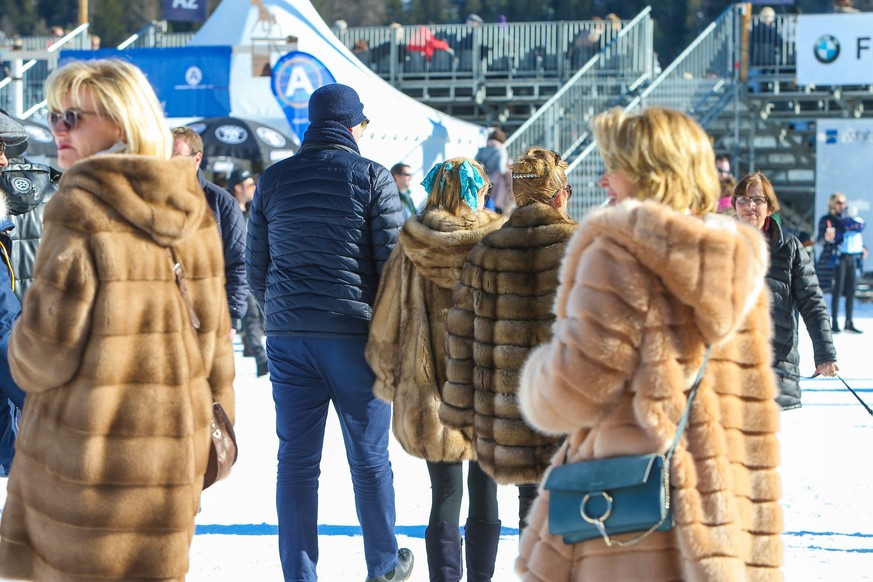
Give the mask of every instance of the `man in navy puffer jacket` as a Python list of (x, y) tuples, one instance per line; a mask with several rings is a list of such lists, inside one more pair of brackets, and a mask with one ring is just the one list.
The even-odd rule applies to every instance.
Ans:
[(334, 83), (315, 90), (309, 101), (309, 127), (297, 154), (268, 168), (261, 176), (250, 210), (246, 254), (246, 268), (250, 290), (265, 313), (265, 330), (279, 441), (277, 491), (280, 554), (285, 580), (316, 580), (318, 479), (328, 405), (332, 400), (341, 422), (363, 536), (368, 582), (408, 580), (414, 557), (408, 549), (398, 550), (394, 533), (395, 517), (393, 477), (387, 449), (391, 407), (373, 396), (374, 376), (363, 355), (381, 271), (395, 245), (403, 219), (396, 185), (386, 168), (360, 155), (357, 141), (368, 122), (358, 95), (351, 87)]

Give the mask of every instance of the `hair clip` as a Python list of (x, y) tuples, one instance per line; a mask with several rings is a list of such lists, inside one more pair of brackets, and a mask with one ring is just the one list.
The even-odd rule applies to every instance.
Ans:
[(513, 179), (520, 179), (535, 178), (539, 177), (537, 174), (533, 173), (519, 174), (513, 173), (512, 176)]

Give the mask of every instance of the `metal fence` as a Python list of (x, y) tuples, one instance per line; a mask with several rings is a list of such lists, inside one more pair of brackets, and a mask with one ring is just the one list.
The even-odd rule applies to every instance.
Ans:
[(612, 43), (621, 30), (621, 23), (599, 20), (588, 21), (487, 24), (472, 26), (464, 24), (403, 26), (398, 24), (387, 27), (355, 27), (336, 32), (338, 39), (366, 65), (383, 78), (392, 83), (413, 79), (468, 81), (472, 82), (504, 77), (555, 77), (563, 80), (568, 79), (595, 54), (602, 48)]
[[(735, 96), (734, 87), (736, 81), (738, 52), (737, 45), (741, 23), (740, 15), (735, 7), (729, 7), (692, 42), (662, 73), (625, 105), (628, 112), (648, 106), (663, 106), (681, 110), (693, 116), (704, 125), (719, 115)], [(590, 210), (599, 206), (604, 202), (604, 193), (598, 183), (605, 170), (595, 143), (587, 143), (582, 153), (571, 162), (568, 171), (570, 183), (581, 196), (574, 197), (571, 213), (577, 220)]]
[[(655, 69), (652, 36), (653, 30), (648, 6), (617, 33), (611, 42), (584, 64), (565, 85), (507, 140), (506, 145), (512, 159), (526, 151), (528, 147), (538, 145), (552, 149), (569, 161), (581, 150), (583, 156), (587, 150), (586, 144), (590, 142), (589, 122), (593, 116), (624, 100), (632, 98), (636, 91), (653, 79)], [(570, 173), (569, 178), (574, 188), (574, 196), (570, 201), (568, 210), (571, 215), (578, 218), (593, 205), (598, 203), (593, 198), (599, 194), (589, 187), (582, 187), (581, 181), (573, 183), (575, 177)]]

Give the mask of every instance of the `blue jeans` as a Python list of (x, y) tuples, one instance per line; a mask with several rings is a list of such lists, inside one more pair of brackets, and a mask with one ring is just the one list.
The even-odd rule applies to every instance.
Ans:
[(317, 579), (318, 543), (317, 533), (318, 485), (328, 405), (332, 400), (339, 418), (352, 479), (358, 518), (361, 525), (368, 576), (379, 577), (397, 567), (397, 542), (394, 534), (395, 518), (395, 501), (392, 470), (388, 454), (388, 443), (391, 413), (389, 405), (375, 398), (372, 391), (374, 376), (364, 357), (365, 339), (269, 336), (267, 340), (267, 352), (276, 412), (277, 433), (279, 440), (277, 488), (280, 557), (286, 581), (313, 581)]

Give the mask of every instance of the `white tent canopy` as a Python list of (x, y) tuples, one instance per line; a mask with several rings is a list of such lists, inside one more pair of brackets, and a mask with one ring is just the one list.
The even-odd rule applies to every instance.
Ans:
[(283, 131), (293, 130), (271, 88), (271, 77), (257, 75), (259, 65), (268, 61), (271, 66), (286, 52), (295, 48), (285, 43), (288, 37), (296, 36), (296, 49), (317, 57), (337, 82), (354, 87), (360, 95), (371, 123), (360, 143), (362, 154), (388, 167), (400, 161), (409, 164), (415, 173), (427, 172), (434, 163), (457, 156), (473, 157), (485, 140), (485, 128), (456, 119), (418, 102), (392, 87), (359, 61), (333, 34), (308, 0), (223, 0), (191, 42), (192, 46), (234, 45), (230, 84), (231, 115), (260, 121)]

